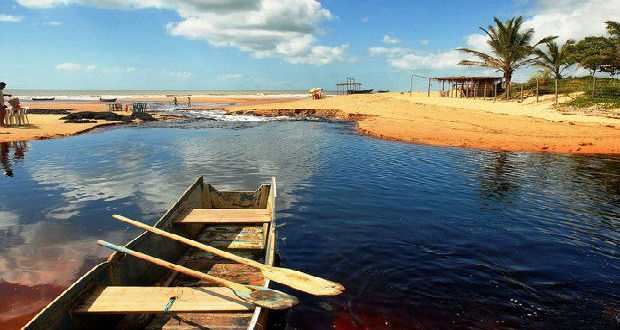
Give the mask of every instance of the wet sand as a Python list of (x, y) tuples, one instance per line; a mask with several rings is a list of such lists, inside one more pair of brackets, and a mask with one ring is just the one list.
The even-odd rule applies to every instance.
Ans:
[(230, 113), (253, 113), (259, 115), (300, 115), (323, 116), (357, 121), (360, 133), (380, 138), (422, 144), (507, 151), (600, 154), (620, 154), (620, 113), (617, 109), (608, 111), (606, 116), (586, 110), (569, 110), (555, 107), (551, 96), (543, 98), (537, 103), (534, 97), (521, 102), (513, 101), (509, 102), (478, 99), (443, 98), (434, 93), (429, 98), (425, 92), (417, 92), (412, 95), (396, 93), (339, 96), (318, 100), (306, 99), (285, 103), (237, 106), (226, 108)]

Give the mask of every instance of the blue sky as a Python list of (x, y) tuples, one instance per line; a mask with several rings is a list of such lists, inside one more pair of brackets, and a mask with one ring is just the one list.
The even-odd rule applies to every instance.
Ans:
[[(489, 24), (495, 15), (503, 19), (524, 14), (527, 26), (535, 28), (537, 37), (553, 34), (565, 39), (604, 33), (603, 21), (620, 17), (620, 0), (602, 2), (593, 0), (499, 1), (444, 1), (440, 3), (427, 1), (365, 0), (255, 0), (0, 0), (0, 27), (3, 34), (0, 79), (9, 83), (9, 88), (44, 89), (306, 89), (313, 86), (331, 88), (345, 77), (354, 76), (368, 88), (401, 90), (408, 89), (409, 74), (440, 75), (473, 73), (496, 74), (487, 70), (458, 67), (457, 63), (463, 57), (453, 48), (467, 46), (484, 50), (486, 44), (477, 26)], [(525, 70), (516, 74), (517, 79), (525, 79), (532, 71)], [(421, 90), (424, 81), (416, 81)]]

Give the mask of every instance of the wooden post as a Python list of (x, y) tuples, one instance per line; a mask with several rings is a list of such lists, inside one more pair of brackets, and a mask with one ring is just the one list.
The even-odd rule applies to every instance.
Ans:
[(487, 86), (485, 83), (484, 87), (483, 98), (483, 100), (486, 100), (486, 96)]
[(507, 94), (506, 92), (507, 101), (511, 100), (510, 99), (510, 93), (511, 83), (507, 82)]
[(409, 95), (411, 98), (412, 93), (413, 77), (414, 77), (412, 73), (411, 77), (410, 86)]
[(478, 84), (476, 83), (475, 82), (473, 86), (474, 90), (474, 99), (476, 99), (477, 98)]
[(496, 101), (497, 95), (497, 83), (495, 83), (494, 86), (494, 102)]
[(520, 93), (520, 101), (522, 104), (523, 100), (523, 84), (521, 84)]
[(555, 83), (555, 102), (557, 105), (558, 101), (558, 80), (556, 76)]
[[(539, 81), (540, 80), (536, 79), (536, 101), (538, 104), (539, 100)], [(557, 87), (557, 84), (556, 85)]]
[(442, 94), (441, 96), (445, 96), (444, 85), (445, 85), (445, 81), (443, 79), (442, 81), (442, 91), (441, 95)]
[(428, 90), (427, 97), (430, 97), (431, 81), (430, 77), (429, 79), (428, 86)]

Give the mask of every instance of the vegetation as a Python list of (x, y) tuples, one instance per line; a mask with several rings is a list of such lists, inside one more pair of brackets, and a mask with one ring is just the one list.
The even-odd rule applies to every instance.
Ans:
[(568, 67), (574, 64), (571, 59), (572, 49), (575, 43), (574, 40), (568, 39), (561, 47), (554, 41), (550, 41), (546, 42), (547, 52), (537, 48), (533, 51), (536, 56), (533, 62), (533, 65), (538, 66), (544, 69), (547, 69), (554, 74), (554, 79), (562, 79), (562, 72)]
[(534, 33), (533, 29), (522, 30), (523, 16), (518, 16), (503, 22), (496, 17), (494, 17), (495, 26), (489, 25), (487, 29), (479, 28), (490, 38), (487, 42), (491, 49), (492, 54), (488, 54), (468, 48), (460, 48), (456, 50), (473, 55), (481, 59), (478, 61), (464, 60), (459, 63), (460, 65), (479, 66), (493, 68), (503, 72), (503, 76), (507, 89), (507, 97), (510, 98), (510, 88), (513, 72), (519, 68), (532, 64), (533, 60), (532, 55), (536, 46), (542, 43), (546, 43), (556, 37), (547, 37), (541, 40), (534, 45), (530, 45)]
[[(579, 92), (582, 94), (566, 104), (577, 107), (590, 107), (596, 105), (602, 108), (620, 108), (620, 80), (611, 78), (605, 79), (597, 78), (597, 73), (608, 73), (611, 77), (620, 74), (620, 23), (615, 21), (606, 21), (608, 36), (588, 36), (579, 41), (569, 40), (560, 45), (554, 40), (558, 37), (549, 36), (532, 45), (534, 30), (522, 28), (523, 20), (521, 16), (512, 18), (504, 22), (495, 17), (494, 21), (495, 25), (489, 25), (487, 29), (479, 27), (488, 37), (487, 42), (491, 49), (489, 54), (468, 48), (457, 48), (461, 52), (473, 55), (479, 59), (461, 61), (459, 65), (479, 66), (496, 69), (503, 72), (507, 98), (523, 90), (522, 96), (532, 94), (538, 91), (538, 95), (556, 93), (556, 100), (559, 93), (570, 94)], [(524, 84), (511, 85), (512, 76), (515, 70), (529, 66), (541, 68)], [(573, 64), (589, 71), (589, 77), (575, 78), (563, 78), (564, 71)]]

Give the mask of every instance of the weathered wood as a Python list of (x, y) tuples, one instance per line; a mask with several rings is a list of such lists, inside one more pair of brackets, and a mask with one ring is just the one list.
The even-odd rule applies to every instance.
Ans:
[(182, 224), (189, 223), (202, 223), (206, 224), (229, 223), (258, 223), (269, 222), (272, 220), (272, 216), (271, 212), (265, 209), (193, 209), (182, 215), (176, 223)]
[[(150, 325), (146, 327), (146, 330), (227, 330), (246, 330), (252, 317), (252, 313), (242, 312), (237, 312), (233, 313), (179, 313), (166, 316), (163, 319), (159, 318), (153, 321)], [(208, 327), (204, 327), (203, 324), (208, 324)]]
[(264, 249), (263, 231), (262, 226), (230, 225), (227, 226), (211, 226), (205, 229), (198, 239), (200, 241), (210, 242), (210, 246), (220, 249)]
[(114, 250), (120, 252), (125, 253), (137, 258), (142, 259), (165, 268), (187, 275), (215, 283), (232, 290), (236, 296), (247, 302), (266, 308), (279, 310), (291, 308), (299, 303), (297, 298), (280, 291), (264, 288), (259, 289), (236, 283), (198, 271), (190, 269), (186, 267), (174, 264), (173, 263), (122, 247), (118, 246), (102, 240), (98, 240), (97, 244)]
[(176, 298), (169, 310), (170, 313), (181, 312), (249, 311), (254, 310), (255, 306), (240, 299), (228, 288), (220, 287), (133, 287), (112, 286), (97, 288), (72, 312), (79, 314), (88, 313), (122, 314), (137, 313), (162, 313), (172, 297)]

